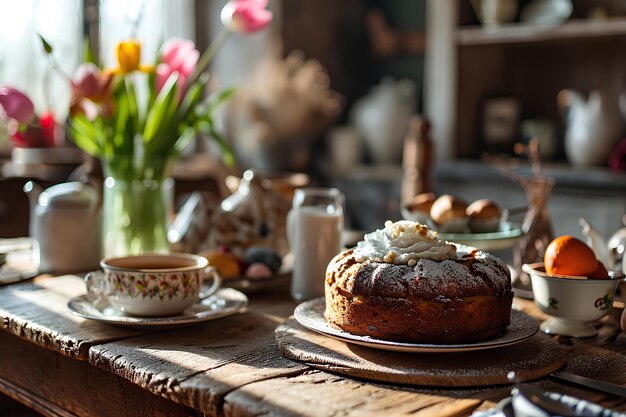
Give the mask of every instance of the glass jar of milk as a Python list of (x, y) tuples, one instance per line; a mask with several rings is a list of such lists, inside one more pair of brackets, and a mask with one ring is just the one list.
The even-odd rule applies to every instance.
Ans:
[(333, 257), (340, 252), (343, 227), (343, 194), (337, 188), (302, 188), (295, 191), (292, 208), (287, 217), (287, 227), (290, 249), (294, 257), (294, 261), (291, 290), (292, 297), (299, 302), (322, 296), (324, 295), (325, 274), (327, 266)]

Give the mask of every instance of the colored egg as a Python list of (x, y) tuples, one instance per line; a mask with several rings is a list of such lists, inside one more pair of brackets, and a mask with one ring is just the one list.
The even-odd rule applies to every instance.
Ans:
[(244, 256), (244, 259), (247, 264), (250, 265), (257, 263), (262, 263), (268, 266), (273, 272), (277, 272), (280, 268), (282, 261), (279, 255), (272, 249), (263, 247), (254, 246), (247, 249)]
[(254, 263), (250, 265), (247, 269), (245, 273), (246, 277), (255, 278), (262, 278), (271, 277), (273, 273), (271, 269), (264, 263), (258, 262), (259, 263)]
[(219, 251), (213, 251), (206, 253), (201, 254), (206, 257), (209, 262), (209, 264), (216, 268), (220, 274), (224, 277), (234, 277), (240, 275), (242, 271), (237, 260), (235, 256), (230, 253), (226, 253)]

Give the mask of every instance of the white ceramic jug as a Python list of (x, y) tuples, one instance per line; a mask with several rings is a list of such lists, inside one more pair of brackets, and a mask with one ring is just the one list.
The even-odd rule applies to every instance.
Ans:
[(610, 153), (622, 136), (623, 127), (618, 108), (617, 103), (609, 100), (596, 90), (592, 90), (587, 99), (578, 91), (567, 89), (558, 93), (557, 102), (565, 117), (566, 122), (565, 143), (565, 151), (568, 161), (574, 165), (578, 166), (601, 165), (605, 164)]
[(24, 188), (30, 199), (30, 233), (34, 240), (34, 260), (40, 272), (55, 272), (59, 273), (84, 272), (98, 268), (99, 262), (102, 257), (102, 245), (101, 232), (102, 224), (99, 192), (94, 187), (78, 182), (62, 183), (43, 190), (36, 183), (29, 181)]
[(496, 27), (504, 23), (511, 22), (516, 16), (518, 8), (517, 0), (471, 0), (471, 4), (480, 20), (483, 26), (489, 28)]
[(404, 138), (410, 117), (415, 111), (415, 98), (416, 86), (414, 82), (408, 79), (397, 81), (385, 78), (381, 83), (373, 87), (370, 92), (355, 103), (350, 115), (351, 122), (357, 129), (364, 140), (368, 153), (375, 164), (395, 164), (400, 162)]

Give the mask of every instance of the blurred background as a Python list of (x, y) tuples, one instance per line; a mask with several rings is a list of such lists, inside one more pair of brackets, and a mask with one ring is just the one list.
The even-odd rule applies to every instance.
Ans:
[[(192, 190), (206, 190), (223, 198), (234, 190), (226, 185), (228, 176), (239, 177), (246, 168), (265, 173), (305, 173), (311, 185), (338, 186), (345, 194), (348, 227), (366, 231), (381, 227), (385, 220), (401, 218), (401, 205), (421, 191), (452, 194), (470, 201), (488, 197), (513, 213), (528, 207), (527, 191), (516, 178), (541, 174), (556, 180), (548, 203), (556, 234), (581, 234), (578, 218), (583, 216), (606, 236), (621, 227), (626, 207), (626, 154), (624, 138), (626, 59), (626, 3), (614, 0), (271, 0), (268, 4), (275, 17), (270, 29), (250, 36), (231, 37), (212, 62), (212, 88), (237, 86), (238, 92), (219, 116), (219, 123), (235, 153), (235, 166), (225, 166), (212, 142), (200, 137), (191, 144), (174, 170), (178, 206)], [(219, 13), (225, 2), (221, 0), (0, 0), (0, 82), (20, 88), (33, 98), (37, 110), (52, 108), (60, 125), (68, 113), (69, 94), (67, 82), (52, 70), (35, 34), (41, 34), (55, 46), (55, 57), (65, 73), (71, 74), (82, 60), (86, 36), (105, 64), (113, 62), (114, 44), (133, 35), (143, 41), (143, 57), (156, 57), (158, 45), (171, 36), (191, 38), (202, 51), (220, 30)], [(21, 187), (30, 178), (48, 186), (78, 176), (76, 169), (92, 173), (98, 170), (96, 161), (83, 158), (62, 161), (30, 159), (14, 155), (14, 147), (1, 128), (0, 237), (25, 236), (28, 228), (28, 204)], [(528, 144), (533, 137), (539, 145), (540, 171), (533, 171)], [(416, 175), (427, 178), (426, 184), (410, 186)], [(72, 147), (70, 138), (62, 140), (64, 146)]]

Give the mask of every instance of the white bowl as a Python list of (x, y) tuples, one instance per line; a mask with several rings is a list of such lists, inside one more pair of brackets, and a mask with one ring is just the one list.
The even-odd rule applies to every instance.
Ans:
[(524, 264), (522, 270), (530, 275), (536, 305), (545, 313), (552, 317), (543, 322), (541, 328), (545, 333), (577, 337), (588, 337), (595, 336), (598, 332), (588, 323), (606, 316), (612, 307), (617, 285), (625, 277), (621, 272), (609, 271), (610, 278), (604, 279), (592, 279), (584, 277), (578, 277), (546, 274), (543, 262), (542, 263)]

